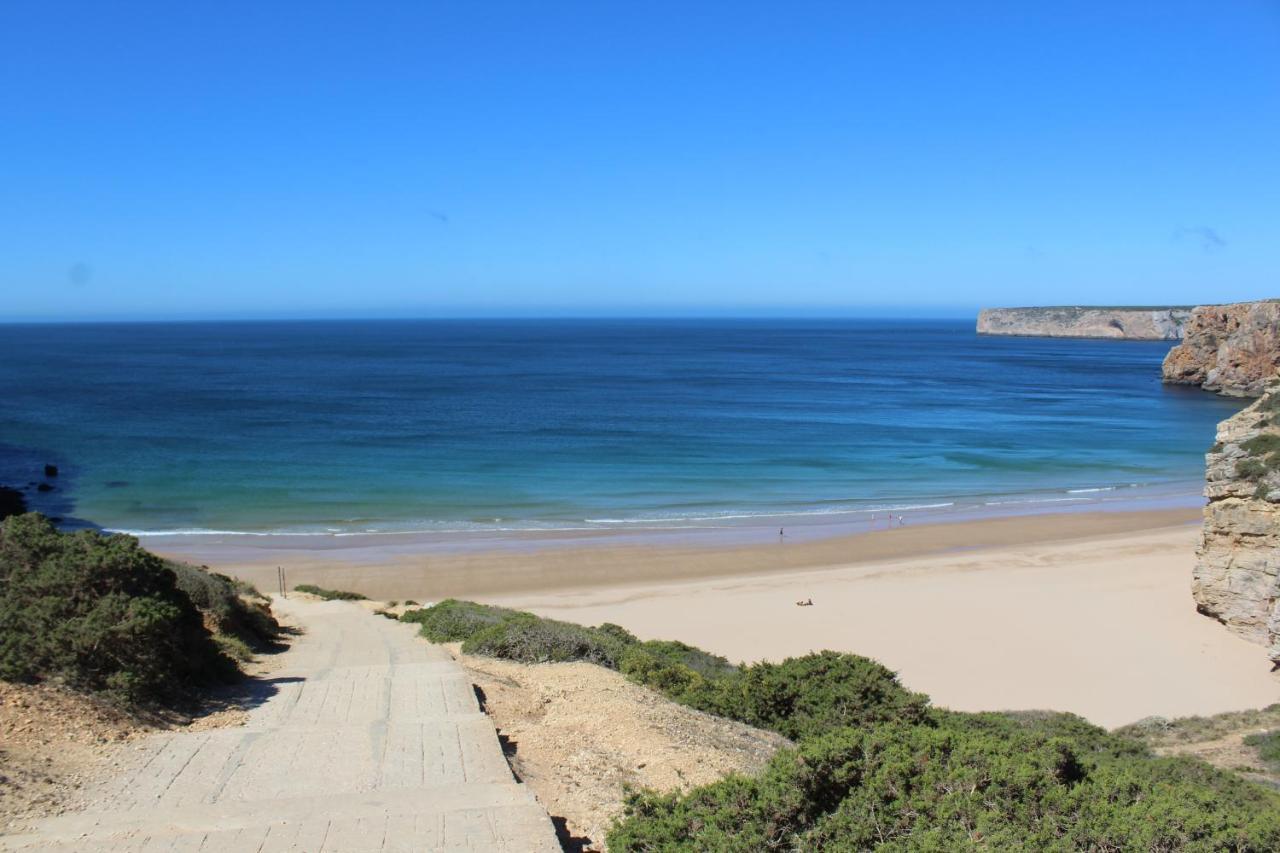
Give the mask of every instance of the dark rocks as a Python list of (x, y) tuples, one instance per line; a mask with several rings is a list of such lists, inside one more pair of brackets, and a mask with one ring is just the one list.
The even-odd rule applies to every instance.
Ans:
[(37, 492), (51, 492), (54, 488), (53, 486), (47, 483), (40, 483), (37, 487)]
[(0, 519), (13, 515), (18, 515), (26, 512), (26, 503), (20, 491), (4, 486), (0, 486)]
[(48, 464), (44, 464), (44, 476), (47, 478), (53, 478), (58, 476), (59, 472), (57, 465)]

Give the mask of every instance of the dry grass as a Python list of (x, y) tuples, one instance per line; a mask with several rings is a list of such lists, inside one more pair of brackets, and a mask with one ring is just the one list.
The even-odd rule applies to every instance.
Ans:
[(1263, 760), (1258, 747), (1245, 743), (1245, 737), (1280, 730), (1280, 702), (1261, 709), (1225, 713), (1207, 717), (1196, 716), (1171, 720), (1152, 718), (1118, 729), (1116, 733), (1142, 741), (1158, 753), (1166, 755), (1191, 755), (1202, 759), (1219, 768), (1239, 772), (1247, 778), (1280, 788), (1280, 768)]
[(461, 654), (456, 643), (449, 648), (471, 675), (505, 743), (514, 771), (535, 793), (554, 818), (563, 818), (573, 847), (599, 849), (609, 824), (620, 814), (626, 785), (670, 791), (710, 783), (732, 772), (755, 773), (786, 740), (780, 736), (680, 706), (606, 668), (587, 663), (524, 664)]

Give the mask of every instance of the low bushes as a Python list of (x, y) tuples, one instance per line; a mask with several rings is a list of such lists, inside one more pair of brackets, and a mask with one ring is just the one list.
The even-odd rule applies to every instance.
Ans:
[(621, 627), (607, 624), (594, 628), (542, 618), (530, 613), (450, 599), (429, 608), (407, 612), (401, 620), (420, 624), (422, 636), (434, 642), (462, 642), (463, 652), (526, 662), (586, 661), (622, 671), (629, 679), (656, 690), (678, 702), (703, 711), (772, 730), (794, 739), (837, 726), (865, 724), (893, 719), (921, 720), (928, 698), (903, 689), (891, 671), (872, 660), (849, 654), (823, 652), (783, 661), (739, 667), (718, 656), (677, 641), (641, 641)]
[(295, 591), (316, 596), (325, 600), (339, 600), (348, 601), (367, 600), (366, 596), (358, 593), (328, 589), (309, 584), (301, 584), (294, 587)]
[(530, 613), (450, 599), (430, 607), (406, 612), (400, 619), (421, 625), (420, 634), (432, 642), (462, 642), (463, 652), (531, 663), (577, 661), (586, 661), (615, 669), (626, 648), (638, 642), (636, 638), (617, 626), (607, 625), (595, 628), (540, 618)]
[[(806, 739), (798, 748), (781, 750), (757, 778), (734, 776), (684, 794), (632, 793), (624, 817), (607, 836), (608, 848), (632, 851), (681, 850), (765, 851), (770, 850), (1008, 850), (1273, 850), (1280, 841), (1280, 796), (1191, 759), (1157, 759), (1130, 753), (1116, 755), (1054, 734), (1055, 726), (1019, 725), (992, 728), (955, 724), (965, 715), (950, 715), (923, 723), (890, 722), (867, 727), (835, 729)], [(1098, 729), (1091, 737), (1107, 737)]]
[(419, 624), (421, 635), (433, 643), (462, 642), (484, 629), (517, 615), (517, 611), (453, 599), (449, 599), (429, 607), (405, 612), (401, 617), (401, 621)]
[(525, 661), (593, 660), (690, 707), (777, 731), (798, 742), (796, 747), (779, 751), (759, 777), (732, 776), (686, 793), (631, 792), (624, 815), (607, 835), (609, 849), (634, 851), (907, 850), (1202, 850), (1261, 851), (1280, 849), (1280, 795), (1192, 759), (1155, 758), (1136, 738), (1113, 735), (1074, 715), (1046, 712), (964, 714), (931, 707), (926, 696), (905, 690), (892, 671), (867, 658), (827, 651), (773, 663), (736, 667), (722, 658), (676, 641), (641, 641), (617, 626), (584, 627), (507, 609), (451, 600), (401, 617), (421, 625), (423, 635), (436, 642), (462, 641), (464, 651)]
[(1245, 744), (1257, 748), (1261, 759), (1265, 763), (1273, 767), (1280, 767), (1280, 729), (1267, 732), (1250, 734), (1243, 739)]
[(177, 587), (187, 594), (193, 604), (202, 612), (213, 631), (215, 640), (230, 657), (243, 661), (250, 659), (254, 652), (272, 651), (280, 634), (280, 626), (271, 614), (266, 598), (250, 585), (221, 574), (211, 572), (207, 569), (169, 561), (168, 568), (174, 573)]
[(105, 692), (127, 703), (165, 702), (181, 698), (200, 685), (233, 680), (238, 674), (236, 666), (216, 645), (190, 595), (180, 588), (176, 574), (164, 561), (141, 548), (136, 539), (123, 535), (104, 536), (90, 531), (62, 534), (42, 515), (33, 513), (9, 517), (0, 526), (0, 678), (13, 681), (58, 680), (76, 689)]
[(615, 669), (627, 646), (625, 642), (610, 634), (599, 630), (557, 621), (542, 619), (531, 614), (520, 614), (495, 624), (476, 632), (462, 643), (464, 653), (483, 655), (530, 663), (577, 661), (584, 661)]

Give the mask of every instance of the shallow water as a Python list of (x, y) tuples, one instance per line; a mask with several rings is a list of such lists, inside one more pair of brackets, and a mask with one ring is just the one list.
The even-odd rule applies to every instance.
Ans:
[(0, 326), (0, 484), (38, 481), (45, 461), (60, 466), (56, 491), (32, 495), (33, 507), (108, 527), (136, 531), (357, 532), (652, 528), (817, 520), (922, 506), (930, 513), (987, 513), (1155, 498), (1195, 499), (1215, 425), (1240, 405), (1193, 389), (1164, 387), (1158, 377), (1168, 343), (977, 337), (971, 321), (583, 321), (372, 321)]

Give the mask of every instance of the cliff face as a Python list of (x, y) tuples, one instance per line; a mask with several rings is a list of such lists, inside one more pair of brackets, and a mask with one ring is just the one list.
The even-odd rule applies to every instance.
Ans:
[(1267, 646), (1270, 658), (1280, 664), (1280, 385), (1273, 385), (1258, 402), (1219, 425), (1217, 443), (1207, 456), (1206, 495), (1208, 501), (1198, 560), (1193, 576), (1193, 594), (1199, 611), (1216, 618), (1244, 637)]
[(1173, 348), (1163, 362), (1163, 378), (1168, 383), (1199, 385), (1208, 390), (1235, 396), (1259, 396), (1280, 367), (1280, 302), (1266, 301), (1194, 308), (1186, 325), (1183, 343)]
[(1145, 340), (1176, 340), (1182, 337), (1182, 327), (1190, 313), (1190, 308), (1104, 308), (1082, 307), (1044, 307), (1040, 308), (1009, 308), (983, 309), (978, 316), (977, 334), (1053, 337), (1140, 339)]

